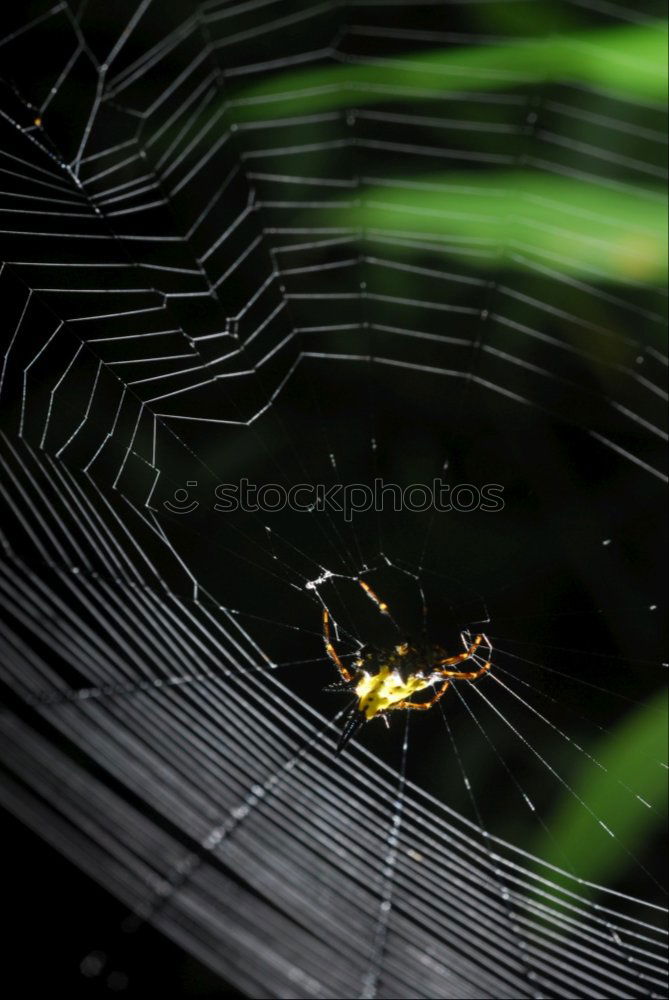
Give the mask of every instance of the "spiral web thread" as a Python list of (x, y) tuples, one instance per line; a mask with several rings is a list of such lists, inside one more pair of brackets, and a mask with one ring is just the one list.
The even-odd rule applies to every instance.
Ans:
[[(1, 115), (4, 337), (0, 391), (5, 414), (0, 490), (9, 510), (2, 563), (3, 649), (2, 804), (130, 907), (133, 927), (148, 920), (248, 994), (290, 996), (647, 996), (665, 993), (663, 939), (658, 905), (574, 880), (567, 884), (551, 869), (444, 805), (359, 745), (348, 762), (332, 761), (338, 726), (307, 707), (234, 612), (214, 601), (163, 526), (156, 499), (179, 485), (179, 462), (204, 457), (190, 427), (252, 426), (281, 405), (283, 390), (305, 365), (369, 363), (348, 335), (363, 326), (392, 335), (380, 363), (472, 381), (482, 391), (524, 407), (544, 406), (552, 353), (566, 349), (541, 332), (559, 304), (489, 280), (480, 264), (499, 249), (481, 242), (461, 249), (479, 259), (479, 270), (424, 271), (405, 260), (406, 245), (435, 245), (426, 234), (378, 232), (363, 256), (353, 228), (319, 224), (321, 207), (356, 199), (355, 149), (378, 154), (381, 184), (383, 157), (396, 156), (407, 164), (524, 166), (603, 177), (608, 169), (608, 149), (571, 138), (583, 88), (566, 82), (562, 101), (548, 101), (552, 128), (533, 127), (540, 103), (512, 86), (478, 94), (448, 92), (450, 151), (423, 144), (424, 112), (396, 113), (352, 95), (351, 108), (282, 115), (243, 93), (249, 82), (279, 71), (365, 62), (365, 38), (383, 36), (383, 4), (252, 2), (157, 5), (118, 3), (102, 28), (88, 6), (43, 5), (29, 23), (9, 27), (0, 43), (9, 65)], [(621, 397), (593, 404), (587, 431), (645, 482), (666, 482), (659, 450), (662, 358), (652, 333), (623, 345)], [(588, 305), (614, 294), (594, 281), (571, 278), (528, 246), (504, 248), (584, 305), (570, 320), (595, 341), (607, 339)], [(456, 332), (471, 316), (512, 327), (544, 351), (542, 367), (508, 355)], [(614, 300), (633, 325), (649, 331), (662, 322), (638, 285), (628, 300)], [(424, 298), (374, 291), (374, 273), (417, 273)], [(421, 318), (437, 314), (454, 329), (424, 364)], [(447, 32), (388, 28), (387, 43), (439, 47)], [(620, 99), (617, 117), (598, 123), (597, 140), (633, 126), (637, 104)], [(606, 24), (645, 20), (637, 7), (590, 5)], [(586, 388), (575, 379), (553, 405), (565, 419)], [(25, 67), (51, 36), (56, 40), (34, 86)], [(639, 188), (657, 173), (650, 161), (625, 164)], [(309, 264), (315, 248), (330, 255), (328, 267)]]

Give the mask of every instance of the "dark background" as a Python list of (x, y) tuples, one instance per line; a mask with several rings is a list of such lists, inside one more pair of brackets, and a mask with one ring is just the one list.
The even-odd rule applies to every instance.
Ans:
[[(614, 731), (658, 692), (665, 638), (660, 619), (666, 600), (662, 554), (666, 551), (660, 482), (592, 437), (593, 427), (654, 467), (661, 462), (656, 441), (642, 426), (626, 422), (609, 402), (617, 401), (659, 424), (662, 408), (628, 372), (641, 369), (655, 382), (654, 335), (624, 304), (662, 311), (661, 294), (653, 288), (615, 286), (615, 302), (574, 289), (566, 302), (563, 286), (548, 278), (516, 272), (502, 259), (483, 272), (488, 287), (445, 283), (427, 272), (456, 266), (431, 249), (409, 258), (424, 274), (388, 272), (361, 259), (356, 247), (354, 267), (324, 275), (285, 275), (288, 293), (348, 293), (364, 282), (370, 299), (294, 300), (287, 327), (371, 321), (378, 328), (323, 334), (316, 349), (452, 367), (530, 399), (527, 407), (465, 379), (452, 379), (380, 365), (309, 361), (300, 367), (273, 409), (250, 430), (178, 425), (179, 440), (164, 429), (160, 503), (188, 480), (198, 480), (199, 511), (184, 519), (157, 507), (162, 525), (215, 601), (238, 610), (245, 626), (276, 663), (319, 660), (314, 669), (287, 666), (281, 676), (294, 692), (330, 716), (340, 707), (321, 689), (334, 679), (332, 666), (322, 658), (318, 598), (290, 581), (314, 579), (323, 565), (343, 575), (319, 591), (356, 639), (385, 645), (393, 641), (352, 578), (368, 566), (366, 578), (389, 604), (402, 631), (413, 636), (420, 628), (417, 588), (397, 566), (419, 574), (427, 599), (431, 641), (454, 650), (461, 628), (484, 626), (494, 643), (497, 670), (574, 740), (598, 754), (601, 727)], [(6, 816), (6, 907), (12, 926), (11, 964), (29, 988), (62, 988), (75, 997), (120, 992), (139, 997), (154, 991), (186, 996), (238, 995), (150, 927), (124, 933), (125, 909), (15, 820)], [(442, 473), (447, 482), (501, 483), (506, 507), (500, 514), (359, 514), (352, 525), (307, 514), (223, 516), (211, 511), (214, 486), (245, 475), (253, 482), (369, 482), (377, 475), (402, 485), (427, 481)], [(548, 819), (559, 815), (565, 790), (472, 690), (444, 700), (447, 723), (468, 770), (487, 829), (523, 848), (546, 856), (549, 847), (521, 804), (514, 776)], [(485, 11), (449, 6), (447, 30), (479, 38), (606, 25), (609, 18), (571, 5), (534, 4), (516, 13), (490, 3)], [(442, 712), (438, 709), (411, 721), (408, 778), (468, 816), (472, 805), (457, 772)], [(373, 56), (421, 48), (420, 31), (445, 30), (434, 6), (407, 5), (354, 13), (403, 37), (350, 36), (342, 48)], [(663, 897), (639, 863), (661, 882), (664, 864), (659, 825), (626, 835), (625, 844), (638, 860), (618, 858), (606, 877), (611, 887), (651, 900)], [(412, 154), (384, 159), (361, 145), (355, 156), (334, 151), (306, 165), (317, 176), (379, 173), (398, 179), (450, 169)], [(68, 43), (64, 30), (26, 72), (20, 47), (7, 56), (5, 101), (26, 114), (62, 64)], [(484, 690), (513, 724), (576, 786), (586, 761), (523, 707), (489, 683)], [(510, 366), (477, 347), (444, 347), (378, 330), (394, 324), (495, 346), (546, 372)], [(398, 765), (402, 726), (368, 726), (360, 738), (392, 765)], [(492, 133), (472, 138), (469, 152), (509, 152), (516, 159), (539, 138)], [(277, 362), (229, 404), (234, 412), (253, 412), (281, 373)], [(80, 113), (76, 88), (52, 111), (51, 134), (65, 143)], [(54, 416), (56, 432), (66, 439), (89, 392), (83, 378)], [(254, 183), (267, 227), (285, 222), (286, 210), (270, 206), (286, 193), (272, 179)], [(93, 4), (85, 24), (102, 48), (124, 17)], [(543, 94), (542, 127), (558, 127), (547, 106), (562, 101), (580, 107), (589, 97), (564, 83)], [(253, 255), (237, 273), (233, 292), (243, 301), (260, 284), (261, 266)], [(424, 124), (407, 131), (408, 144), (458, 145), (461, 138)], [(529, 340), (495, 322), (493, 313), (532, 326), (572, 350), (554, 350), (546, 340)], [(236, 49), (238, 65), (279, 54), (271, 36)], [(470, 311), (458, 316), (383, 301), (389, 295), (459, 306)], [(323, 266), (347, 254), (321, 249), (291, 255), (290, 266)], [(281, 38), (291, 52), (314, 48), (313, 26), (300, 26)], [(127, 135), (128, 119), (109, 113), (101, 126), (100, 144)], [(446, 100), (430, 113), (475, 118), (483, 112), (476, 100), (454, 107)], [(353, 126), (360, 139), (379, 139), (398, 129), (365, 120)], [(648, 147), (628, 134), (621, 139), (625, 154), (656, 166)], [(491, 110), (487, 119), (499, 125), (521, 123), (525, 106)], [(210, 329), (218, 317), (193, 313), (181, 318), (191, 335)], [(231, 156), (267, 144), (267, 134), (247, 132)], [(656, 120), (647, 107), (626, 105), (627, 118), (639, 127)], [(310, 128), (312, 141), (347, 132), (341, 121)], [(630, 180), (625, 167), (598, 160), (596, 168), (607, 179)], [(549, 315), (504, 294), (508, 286), (552, 308)], [(266, 148), (259, 163), (269, 173), (291, 166)], [(217, 398), (203, 392), (192, 411), (206, 416)], [(201, 180), (212, 192), (225, 172), (217, 164)], [(143, 492), (142, 474), (130, 470), (123, 490)], [(21, 338), (37, 341), (39, 321), (29, 316)], [(164, 8), (147, 18), (146, 35), (157, 33)], [(475, 709), (494, 750), (473, 723), (464, 705)], [(600, 113), (623, 114), (614, 100), (597, 104)], [(325, 38), (340, 16), (333, 13), (318, 28)], [(553, 153), (580, 168), (579, 153)], [(482, 273), (459, 262), (458, 272), (479, 279)], [(302, 334), (296, 347), (314, 349), (311, 336)], [(62, 298), (46, 297), (47, 309), (62, 309)], [(282, 132), (276, 147), (291, 145), (294, 137)], [(486, 170), (479, 163), (465, 161), (457, 169)], [(64, 353), (53, 358), (53, 372), (61, 372)], [(172, 3), (169, 16), (178, 20), (183, 5)], [(15, 528), (18, 550), (30, 550)], [(79, 87), (91, 89), (84, 68)], [(50, 371), (39, 376), (48, 393)], [(19, 295), (6, 306), (10, 320)], [(593, 829), (592, 856), (600, 849)], [(396, 565), (384, 566), (381, 549)]]

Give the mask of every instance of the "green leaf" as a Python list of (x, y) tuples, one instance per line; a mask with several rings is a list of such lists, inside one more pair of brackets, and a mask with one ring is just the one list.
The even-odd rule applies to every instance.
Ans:
[(583, 766), (569, 778), (574, 794), (566, 793), (546, 825), (553, 836), (545, 835), (532, 852), (550, 864), (565, 868), (567, 862), (577, 876), (587, 877), (588, 881), (604, 884), (627, 869), (640, 878), (644, 877), (632, 855), (641, 856), (650, 837), (662, 828), (667, 801), (667, 773), (665, 764), (667, 752), (667, 694), (663, 691), (654, 698), (631, 713), (596, 744), (585, 749), (599, 762), (601, 768), (584, 757)]
[[(667, 203), (665, 191), (585, 181), (538, 172), (486, 172), (482, 174), (449, 174), (364, 188), (358, 204), (334, 206), (318, 214), (318, 224), (353, 228), (369, 241), (387, 234), (434, 238), (442, 243), (449, 256), (462, 257), (471, 266), (491, 267), (490, 253), (498, 255), (493, 265), (512, 269), (525, 267), (527, 259), (536, 256), (562, 273), (588, 275), (614, 281), (664, 281), (667, 265)], [(472, 256), (472, 247), (488, 248), (488, 255)]]
[(665, 100), (667, 89), (667, 22), (660, 21), (647, 25), (636, 25), (533, 38), (520, 38), (506, 43), (423, 51), (399, 58), (385, 58), (364, 62), (278, 74), (235, 94), (230, 105), (234, 120), (254, 120), (371, 104), (405, 97), (423, 100), (433, 98), (440, 99), (454, 91), (487, 91), (553, 82), (570, 82), (602, 88), (628, 98)]

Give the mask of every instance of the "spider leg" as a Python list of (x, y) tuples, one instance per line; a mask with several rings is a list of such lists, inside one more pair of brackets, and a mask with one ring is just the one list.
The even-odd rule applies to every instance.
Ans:
[(390, 614), (388, 604), (379, 598), (369, 585), (364, 580), (358, 580), (361, 587), (367, 595), (378, 607), (381, 614), (388, 615)]
[(445, 680), (434, 696), (430, 700), (423, 702), (401, 701), (391, 706), (395, 710), (403, 709), (424, 711), (430, 709), (438, 700), (442, 698), (450, 685), (450, 680)]
[(473, 671), (458, 671), (444, 670), (443, 667), (453, 665), (474, 657), (481, 643), (485, 642), (487, 646), (488, 654), (490, 656), (492, 649), (490, 642), (484, 634), (480, 634), (475, 637), (474, 641), (467, 650), (452, 657), (439, 660), (434, 669), (442, 676), (457, 679), (466, 679), (471, 680), (476, 679), (481, 676), (489, 670), (491, 666), (491, 659), (487, 660), (482, 666)]
[(363, 725), (365, 721), (365, 717), (359, 710), (355, 703), (345, 717), (344, 725), (340, 735), (336, 750), (337, 754), (341, 753), (346, 745), (355, 735)]
[(329, 613), (325, 607), (323, 610), (323, 637), (326, 652), (337, 668), (344, 682), (348, 683), (353, 679), (353, 675), (342, 662), (331, 641), (330, 620)]

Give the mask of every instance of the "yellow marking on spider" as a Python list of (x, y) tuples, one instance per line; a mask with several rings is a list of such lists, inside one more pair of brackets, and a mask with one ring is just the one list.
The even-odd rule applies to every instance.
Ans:
[(355, 691), (359, 700), (358, 709), (364, 713), (367, 721), (384, 712), (392, 709), (399, 703), (411, 697), (414, 693), (430, 686), (433, 682), (433, 678), (420, 675), (411, 675), (404, 681), (399, 672), (384, 664), (376, 674), (364, 673), (355, 686)]

